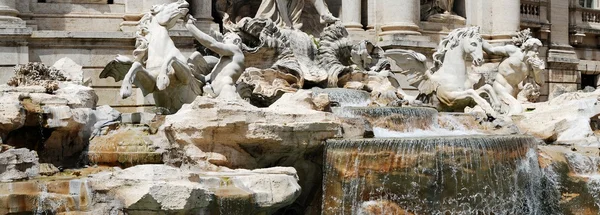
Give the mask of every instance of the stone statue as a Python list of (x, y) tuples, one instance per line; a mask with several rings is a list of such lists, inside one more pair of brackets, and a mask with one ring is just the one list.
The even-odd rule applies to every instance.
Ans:
[(241, 48), (242, 40), (237, 34), (231, 32), (224, 35), (222, 43), (218, 41), (209, 35), (199, 30), (194, 23), (195, 19), (190, 15), (188, 13), (186, 27), (201, 45), (220, 55), (218, 63), (214, 68), (211, 73), (206, 76), (205, 80), (207, 84), (204, 88), (205, 91), (213, 96), (221, 98), (238, 98), (239, 96), (236, 90), (236, 83), (242, 73), (245, 69), (245, 57)]
[(120, 92), (122, 98), (126, 98), (132, 95), (132, 83), (140, 88), (144, 95), (152, 93), (158, 107), (166, 108), (169, 112), (174, 113), (185, 103), (191, 103), (198, 95), (202, 95), (203, 75), (208, 68), (207, 60), (196, 53), (189, 60), (177, 49), (167, 31), (176, 25), (177, 20), (185, 17), (189, 10), (189, 4), (183, 0), (168, 4), (156, 5), (140, 19), (136, 36), (136, 48), (133, 54), (134, 59), (119, 55), (116, 59), (110, 62), (100, 74), (100, 78), (112, 77), (117, 81), (123, 80)]
[(380, 47), (367, 40), (364, 40), (356, 44), (352, 47), (351, 56), (352, 62), (356, 65), (358, 69), (369, 72), (375, 74), (389, 67), (389, 62), (384, 55), (384, 50)]
[[(348, 37), (348, 33), (340, 22), (329, 25), (322, 29), (318, 38), (309, 35), (305, 32), (278, 27), (272, 20), (263, 18), (252, 18), (246, 17), (235, 23), (229, 22), (224, 24), (224, 28), (231, 32), (234, 32), (241, 37), (243, 42), (241, 46), (246, 58), (246, 65), (249, 69), (253, 67), (267, 73), (265, 77), (259, 78), (259, 71), (252, 69), (252, 78), (244, 78), (240, 81), (251, 81), (244, 84), (246, 86), (254, 86), (254, 89), (243, 89), (244, 92), (258, 93), (263, 95), (253, 95), (252, 98), (265, 98), (265, 102), (260, 102), (266, 104), (277, 99), (275, 95), (259, 89), (283, 89), (291, 86), (303, 89), (304, 85), (326, 87), (340, 87), (339, 79), (349, 74), (353, 71), (350, 58), (352, 45)], [(253, 83), (266, 83), (260, 79), (268, 81), (274, 84), (281, 82), (281, 86), (257, 86)], [(274, 75), (274, 70), (280, 74)], [(294, 75), (294, 79), (287, 75)]]
[(340, 20), (333, 16), (329, 10), (324, 0), (262, 0), (261, 4), (256, 15), (256, 18), (271, 18), (279, 27), (286, 27), (294, 29), (300, 29), (302, 26), (301, 17), (304, 7), (305, 1), (312, 3), (320, 16), (320, 23), (333, 23)]
[(519, 84), (525, 86), (528, 79), (532, 80), (531, 87), (535, 87), (534, 83), (542, 86), (543, 82), (542, 74), (545, 69), (545, 64), (543, 60), (539, 58), (539, 49), (542, 45), (541, 41), (531, 36), (531, 31), (528, 29), (519, 32), (517, 37), (513, 38), (514, 44), (494, 47), (484, 41), (483, 48), (489, 54), (505, 56), (506, 58), (499, 65), (495, 74), (491, 76), (493, 80), (489, 81), (500, 98), (508, 106), (508, 110), (503, 110), (510, 115), (521, 113), (523, 109), (520, 102), (516, 98), (519, 91)]
[[(410, 76), (409, 83), (419, 89), (420, 95), (416, 98), (424, 102), (431, 102), (431, 99), (434, 94), (441, 104), (441, 108), (447, 108), (453, 110), (460, 110), (467, 106), (471, 99), (487, 113), (493, 116), (498, 114), (495, 109), (499, 107), (499, 101), (491, 85), (487, 84), (475, 90), (474, 87), (475, 81), (468, 78), (466, 59), (468, 57), (473, 58), (473, 64), (479, 67), (483, 62), (483, 53), (482, 46), (483, 40), (479, 32), (480, 27), (467, 27), (453, 30), (450, 34), (441, 41), (436, 52), (433, 55), (434, 66), (426, 71), (411, 70), (404, 73)], [(491, 100), (492, 105), (485, 99), (480, 94), (488, 94)]]
[(464, 18), (459, 16), (454, 13), (453, 9), (455, 0), (421, 0), (421, 20), (425, 21), (442, 22), (452, 22), (457, 23), (464, 24), (465, 20)]
[(517, 95), (517, 100), (522, 103), (524, 104), (529, 103), (535, 103), (539, 97), (540, 93), (539, 86), (538, 86), (533, 83), (525, 83), (525, 84), (519, 87), (520, 91)]

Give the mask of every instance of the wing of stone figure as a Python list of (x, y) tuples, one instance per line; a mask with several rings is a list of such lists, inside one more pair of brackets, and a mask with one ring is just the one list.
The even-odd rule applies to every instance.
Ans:
[[(119, 55), (112, 61), (110, 61), (98, 77), (103, 78), (113, 77), (116, 82), (122, 81), (129, 70), (132, 66), (133, 62), (134, 61), (129, 58), (125, 56)], [(154, 92), (155, 85), (155, 79), (144, 72), (137, 72), (133, 84), (134, 84), (141, 89), (144, 95)]]
[(410, 50), (396, 49), (392, 49), (385, 52), (385, 56), (390, 58), (394, 60), (399, 67), (403, 70), (401, 74), (407, 75), (409, 84), (414, 87), (418, 88), (422, 81), (427, 80), (426, 73), (427, 69), (426, 64), (426, 58), (423, 54)]

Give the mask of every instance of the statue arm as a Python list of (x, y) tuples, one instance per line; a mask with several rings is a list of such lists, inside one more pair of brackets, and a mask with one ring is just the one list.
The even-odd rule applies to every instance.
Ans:
[(187, 21), (186, 27), (198, 41), (201, 44), (212, 51), (222, 56), (230, 56), (234, 54), (233, 50), (227, 45), (218, 41), (209, 35), (205, 33), (200, 30), (194, 25), (192, 20), (191, 19)]
[(482, 43), (482, 47), (485, 52), (489, 54), (507, 56), (509, 56), (512, 51), (511, 52), (510, 47), (506, 46), (503, 46), (495, 47), (490, 44), (486, 41), (484, 40)]

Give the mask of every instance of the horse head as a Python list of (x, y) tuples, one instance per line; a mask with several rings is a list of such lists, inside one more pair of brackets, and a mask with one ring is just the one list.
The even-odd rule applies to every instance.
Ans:
[(189, 4), (184, 0), (178, 0), (177, 2), (169, 3), (170, 4), (155, 5), (152, 7), (151, 12), (158, 24), (165, 27), (165, 28), (170, 29), (175, 26), (177, 20), (186, 16), (189, 11)]
[(482, 43), (483, 45), (483, 40), (479, 32), (480, 28), (478, 27), (470, 27), (464, 34), (461, 42), (461, 46), (465, 54), (470, 55), (473, 60), (473, 64), (476, 66), (480, 66), (484, 63), (483, 52)]

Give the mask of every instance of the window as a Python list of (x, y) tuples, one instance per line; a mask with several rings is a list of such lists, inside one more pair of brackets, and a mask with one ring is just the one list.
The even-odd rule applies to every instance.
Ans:
[(597, 88), (598, 75), (591, 75), (581, 74), (581, 88), (582, 90), (586, 88), (587, 87)]
[(597, 3), (595, 2), (598, 0), (579, 0), (580, 7), (581, 6), (587, 8), (595, 8), (597, 7)]

